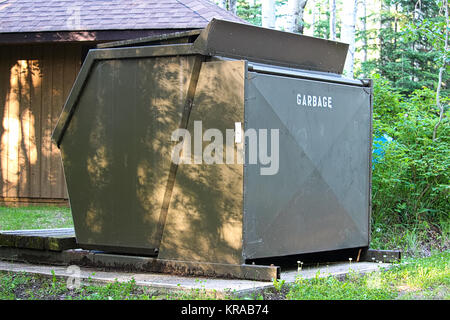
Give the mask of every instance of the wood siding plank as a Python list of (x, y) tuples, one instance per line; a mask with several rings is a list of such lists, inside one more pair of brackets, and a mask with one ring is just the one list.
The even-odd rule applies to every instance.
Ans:
[(51, 186), (49, 182), (51, 178), (51, 132), (51, 119), (52, 99), (53, 51), (51, 46), (45, 46), (43, 50), (42, 70), (43, 74), (42, 85), (41, 127), (41, 151), (42, 155), (41, 162), (41, 190), (40, 196), (44, 198), (51, 198)]
[(41, 195), (41, 163), (42, 153), (41, 149), (42, 143), (41, 132), (42, 100), (42, 82), (43, 78), (42, 69), (42, 46), (34, 46), (32, 50), (32, 55), (33, 59), (31, 65), (32, 74), (31, 77), (31, 102), (33, 121), (31, 128), (30, 137), (31, 145), (35, 148), (34, 150), (35, 154), (31, 156), (31, 160), (30, 197), (35, 198), (39, 198)]
[[(20, 67), (16, 59), (12, 58), (10, 62), (11, 63), (10, 76), (9, 92), (7, 105), (8, 113), (6, 123), (7, 121), (8, 139), (7, 137), (8, 145), (8, 157), (7, 180), (8, 186), (6, 196), (11, 197), (15, 197), (19, 196), (18, 191), (18, 156), (19, 158), (18, 149), (18, 142), (20, 138), (19, 110), (20, 100), (19, 88), (20, 76)], [(17, 53), (17, 49), (12, 51), (11, 57), (14, 57)]]
[[(64, 100), (63, 92), (64, 86), (64, 70), (65, 72), (64, 63), (65, 65), (64, 45), (55, 45), (54, 51), (54, 57), (52, 75), (53, 82), (52, 83), (52, 93), (53, 95), (52, 100), (51, 123), (51, 127), (50, 131), (52, 132), (57, 123), (63, 106)], [(51, 193), (51, 198), (57, 198), (61, 197), (62, 167), (61, 159), (59, 150), (55, 143), (51, 140), (51, 177), (50, 181)]]
[(19, 104), (19, 123), (20, 131), (19, 138), (17, 142), (18, 146), (18, 197), (30, 197), (30, 172), (32, 147), (30, 139), (31, 124), (32, 120), (31, 111), (31, 97), (30, 93), (31, 77), (31, 71), (30, 64), (31, 60), (25, 59), (30, 56), (30, 48), (28, 47), (23, 48), (20, 56), (24, 58), (17, 61), (20, 68), (20, 77), (18, 91), (20, 97)]
[(10, 71), (10, 46), (5, 46), (0, 48), (0, 114), (1, 118), (0, 133), (0, 178), (1, 194), (6, 196), (8, 188), (8, 128), (7, 130), (8, 122), (8, 107), (9, 93)]

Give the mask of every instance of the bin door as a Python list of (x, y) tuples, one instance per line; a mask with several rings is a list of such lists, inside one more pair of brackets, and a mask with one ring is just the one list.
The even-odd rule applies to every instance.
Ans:
[[(251, 144), (246, 136), (246, 165), (244, 169), (244, 255), (248, 259), (306, 253), (367, 246), (369, 241), (369, 221), (371, 126), (370, 90), (363, 87), (284, 77), (250, 72), (247, 86), (245, 112), (246, 124), (245, 130), (253, 129), (257, 132), (267, 130), (268, 154), (278, 151), (270, 142), (271, 130), (279, 130), (278, 153), (278, 170), (274, 173), (275, 158), (272, 154), (272, 170), (260, 170), (270, 165), (262, 163), (260, 156), (256, 164), (250, 164)], [(262, 140), (259, 134), (258, 148), (260, 153)]]

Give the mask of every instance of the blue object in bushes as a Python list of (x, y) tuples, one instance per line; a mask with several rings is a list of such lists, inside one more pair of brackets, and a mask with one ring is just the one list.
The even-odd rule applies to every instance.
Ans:
[(373, 164), (380, 162), (383, 159), (387, 145), (393, 141), (393, 139), (384, 133), (383, 135), (378, 136), (374, 137), (373, 142), (373, 155), (372, 160)]

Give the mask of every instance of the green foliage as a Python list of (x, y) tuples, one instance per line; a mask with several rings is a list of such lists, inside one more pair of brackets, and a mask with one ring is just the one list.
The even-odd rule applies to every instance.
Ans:
[(273, 285), (276, 291), (281, 292), (282, 289), (285, 283), (285, 280), (280, 280), (278, 281), (277, 279), (273, 279)]
[[(440, 0), (424, 0), (420, 2), (405, 0), (382, 0), (384, 5), (381, 14), (381, 26), (377, 36), (380, 40), (380, 56), (373, 68), (385, 78), (391, 81), (393, 86), (399, 89), (403, 93), (408, 94), (423, 87), (435, 88), (438, 77), (439, 61), (442, 55), (445, 31), (445, 19), (439, 6)], [(444, 77), (444, 82), (448, 81), (448, 76)]]
[[(328, 0), (326, 1), (322, 1), (308, 2), (306, 9), (311, 16), (315, 10), (314, 36), (319, 38), (328, 39), (330, 38), (330, 12)], [(340, 12), (338, 9), (336, 12), (336, 38), (339, 39), (340, 38), (341, 26)], [(336, 3), (336, 8), (341, 8), (342, 6), (341, 0), (337, 0)], [(305, 23), (305, 28), (312, 28), (311, 24)]]
[[(394, 243), (405, 248), (414, 243), (407, 233), (412, 231), (420, 238), (426, 238), (430, 233), (446, 242), (445, 230), (449, 221), (450, 203), (449, 199), (450, 163), (450, 134), (448, 118), (448, 110), (439, 128), (436, 141), (432, 139), (433, 128), (438, 120), (438, 111), (435, 105), (435, 92), (426, 87), (414, 91), (410, 96), (406, 97), (393, 88), (389, 81), (383, 80), (378, 77), (375, 82), (374, 91), (374, 136), (385, 134), (393, 138), (392, 142), (388, 143), (383, 157), (379, 158), (374, 154), (375, 163), (373, 172), (372, 199), (373, 203), (372, 224), (375, 244), (380, 245), (388, 240), (376, 236), (380, 234), (401, 236)], [(449, 98), (443, 98), (443, 103), (448, 104)]]
[(256, 2), (254, 6), (248, 2), (244, 0), (238, 0), (237, 9), (237, 15), (241, 18), (249, 22), (254, 25), (259, 26), (263, 25), (262, 24), (261, 17), (261, 4)]

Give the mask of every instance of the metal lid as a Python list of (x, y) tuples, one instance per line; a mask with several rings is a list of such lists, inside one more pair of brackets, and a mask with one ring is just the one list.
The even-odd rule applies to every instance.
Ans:
[(348, 44), (281, 31), (221, 20), (213, 19), (194, 42), (194, 47), (206, 55), (216, 55), (234, 58), (240, 58), (252, 61), (302, 69), (342, 74), (348, 49)]

